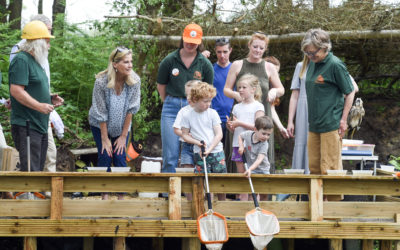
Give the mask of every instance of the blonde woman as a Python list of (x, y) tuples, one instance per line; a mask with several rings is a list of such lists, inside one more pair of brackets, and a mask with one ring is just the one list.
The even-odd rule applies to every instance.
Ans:
[[(248, 43), (249, 53), (245, 59), (234, 61), (229, 71), (224, 88), (224, 94), (228, 97), (233, 98), (239, 103), (243, 100), (238, 91), (234, 91), (234, 87), (240, 77), (245, 74), (248, 73), (255, 75), (259, 79), (262, 92), (261, 102), (264, 106), (266, 115), (272, 118), (271, 111), (271, 105), (276, 99), (284, 94), (284, 88), (279, 78), (279, 75), (274, 65), (270, 63), (266, 63), (263, 57), (268, 45), (269, 40), (265, 33), (259, 32), (255, 32), (252, 36)], [(271, 164), (271, 169), (274, 169), (274, 147), (272, 146), (269, 149), (268, 158)], [(274, 138), (272, 134), (269, 140), (270, 145), (274, 145)], [(226, 152), (227, 156), (230, 152)]]
[(132, 69), (132, 51), (124, 47), (118, 47), (112, 51), (109, 57), (109, 61), (107, 69), (97, 74), (92, 97), (92, 105), (89, 112), (89, 122), (98, 151), (98, 166), (103, 166), (110, 167), (113, 162), (113, 166), (126, 167), (126, 145), (129, 137), (128, 136), (131, 125), (132, 115), (138, 112), (140, 105), (140, 78)]

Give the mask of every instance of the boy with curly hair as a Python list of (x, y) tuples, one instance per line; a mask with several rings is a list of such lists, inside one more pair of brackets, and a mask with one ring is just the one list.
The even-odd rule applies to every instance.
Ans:
[[(192, 104), (193, 109), (183, 114), (181, 123), (182, 137), (187, 143), (194, 144), (194, 155), (195, 173), (204, 173), (204, 165), (202, 157), (201, 146), (205, 147), (204, 157), (206, 157), (207, 171), (209, 173), (226, 173), (225, 155), (223, 150), (223, 146), (221, 142), (222, 136), (222, 130), (220, 117), (215, 110), (210, 108), (211, 102), (216, 95), (216, 88), (205, 82), (201, 82), (192, 87), (189, 98), (189, 100)], [(225, 200), (225, 194), (218, 194), (218, 200)]]
[(188, 143), (194, 144), (194, 154), (195, 172), (200, 173), (204, 173), (204, 169), (201, 150), (202, 142), (203, 140), (205, 149), (204, 155), (206, 156), (207, 170), (210, 173), (226, 173), (225, 157), (221, 141), (222, 137), (222, 130), (220, 117), (216, 111), (210, 108), (211, 102), (216, 95), (216, 89), (211, 85), (204, 82), (200, 82), (192, 88), (189, 99), (192, 103), (193, 109), (183, 115), (181, 126), (183, 139)]

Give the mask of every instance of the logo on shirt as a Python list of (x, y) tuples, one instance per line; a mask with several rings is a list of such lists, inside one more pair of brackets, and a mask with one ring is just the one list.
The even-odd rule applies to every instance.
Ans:
[(251, 146), (249, 146), (251, 145), (247, 146), (247, 149), (250, 153), (251, 151)]
[(196, 79), (201, 80), (202, 78), (201, 72), (197, 71), (195, 71), (194, 74), (193, 78)]
[(174, 76), (178, 76), (179, 74), (179, 69), (178, 68), (174, 68), (172, 71), (172, 75)]
[(324, 77), (323, 79), (322, 75), (319, 75), (316, 80), (315, 83), (324, 84)]

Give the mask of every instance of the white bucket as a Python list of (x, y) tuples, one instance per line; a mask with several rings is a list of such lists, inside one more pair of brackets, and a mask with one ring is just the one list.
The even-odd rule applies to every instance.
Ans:
[[(141, 173), (160, 173), (161, 171), (161, 164), (160, 162), (148, 161), (142, 161), (141, 168)], [(139, 197), (146, 198), (156, 198), (158, 197), (158, 193), (139, 192)]]

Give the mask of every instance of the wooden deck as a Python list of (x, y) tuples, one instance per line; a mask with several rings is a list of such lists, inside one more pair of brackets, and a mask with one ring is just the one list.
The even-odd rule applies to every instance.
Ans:
[[(189, 173), (170, 174), (112, 173), (48, 173), (0, 172), (0, 191), (33, 191), (37, 192), (52, 191), (52, 198), (47, 200), (0, 200), (0, 237), (26, 237), (26, 248), (37, 237), (116, 237), (116, 249), (124, 249), (124, 237), (178, 237), (187, 239), (183, 249), (200, 249), (197, 238), (196, 217), (205, 211), (203, 184), (203, 176)], [(260, 202), (260, 206), (275, 213), (280, 220), (281, 232), (274, 237), (281, 238), (316, 238), (331, 239), (331, 249), (342, 249), (341, 239), (364, 239), (363, 249), (372, 249), (371, 240), (383, 240), (382, 246), (389, 246), (391, 241), (400, 240), (400, 208), (398, 200), (380, 199), (385, 201), (367, 202), (323, 202), (323, 196), (340, 194), (353, 195), (400, 196), (400, 180), (389, 176), (330, 176), (308, 175), (253, 175), (254, 188), (258, 193), (275, 194), (309, 194), (309, 202), (286, 201), (282, 202), (274, 201)], [(244, 219), (245, 213), (254, 208), (253, 202), (223, 201), (213, 201), (213, 209), (228, 218), (228, 228), (230, 237), (250, 237)], [(146, 192), (169, 193), (169, 199), (91, 200), (64, 199), (65, 192)], [(238, 174), (209, 174), (210, 190), (214, 193), (250, 193), (250, 188), (247, 179)], [(193, 193), (193, 203), (181, 197), (181, 193)]]

